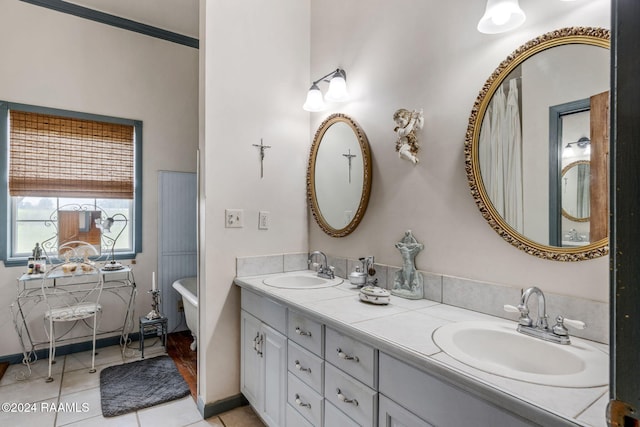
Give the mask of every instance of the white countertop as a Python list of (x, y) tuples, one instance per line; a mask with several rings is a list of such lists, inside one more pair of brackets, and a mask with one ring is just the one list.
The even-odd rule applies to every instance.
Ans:
[[(275, 274), (235, 278), (235, 284), (271, 298), (313, 317), (329, 326), (339, 327), (358, 338), (371, 342), (381, 350), (482, 397), (527, 416), (538, 417), (542, 409), (542, 417), (548, 414), (558, 425), (606, 426), (605, 411), (609, 399), (607, 386), (588, 388), (568, 388), (539, 385), (490, 374), (459, 362), (440, 350), (432, 339), (432, 333), (439, 327), (447, 323), (470, 320), (491, 320), (504, 322), (516, 328), (516, 323), (506, 320), (424, 299), (410, 300), (392, 296), (389, 305), (373, 305), (359, 301), (357, 289), (346, 280), (339, 286), (316, 289), (285, 289), (264, 285), (263, 279), (283, 274)], [(608, 346), (589, 340), (590, 344), (608, 353)]]

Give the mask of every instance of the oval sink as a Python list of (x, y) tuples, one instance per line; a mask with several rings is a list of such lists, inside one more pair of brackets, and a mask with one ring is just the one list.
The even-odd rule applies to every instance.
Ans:
[(563, 345), (524, 335), (516, 331), (517, 324), (487, 321), (467, 321), (444, 325), (433, 332), (433, 340), (444, 352), (462, 363), (489, 373), (514, 379), (538, 384), (565, 387), (592, 387), (609, 385), (609, 358), (607, 354), (578, 338), (572, 337), (570, 345)]
[(270, 277), (263, 280), (264, 284), (274, 287), (292, 289), (313, 289), (337, 286), (343, 282), (342, 278), (329, 279), (318, 277), (316, 272), (310, 271), (308, 272), (300, 272), (286, 273), (282, 275)]

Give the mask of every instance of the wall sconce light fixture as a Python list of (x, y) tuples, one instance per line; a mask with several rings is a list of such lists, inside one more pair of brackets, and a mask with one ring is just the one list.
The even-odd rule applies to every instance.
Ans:
[(575, 155), (574, 150), (574, 145), (585, 151), (581, 154), (588, 157), (591, 153), (591, 149), (590, 145), (591, 141), (588, 137), (581, 137), (576, 141), (567, 143), (563, 150), (562, 155), (563, 158), (571, 157)]
[[(302, 108), (307, 111), (314, 112), (325, 110), (325, 100), (331, 102), (344, 102), (348, 100), (349, 96), (346, 84), (346, 73), (343, 69), (339, 68), (313, 82), (308, 92), (306, 100)], [(318, 86), (321, 81), (329, 82), (329, 88), (324, 98)]]
[(518, 0), (487, 0), (485, 12), (477, 26), (479, 32), (487, 34), (495, 34), (505, 32), (514, 29), (523, 24), (526, 18), (524, 11), (520, 8)]

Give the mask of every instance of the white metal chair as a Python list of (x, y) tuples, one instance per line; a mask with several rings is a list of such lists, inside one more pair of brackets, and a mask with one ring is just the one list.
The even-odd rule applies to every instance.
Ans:
[[(42, 284), (42, 291), (47, 308), (44, 314), (45, 327), (49, 342), (49, 361), (47, 382), (54, 381), (51, 372), (51, 365), (55, 359), (56, 343), (55, 323), (83, 321), (92, 331), (92, 361), (90, 373), (95, 373), (95, 357), (96, 335), (98, 316), (102, 309), (99, 302), (103, 287), (103, 277), (98, 267), (93, 264), (81, 261), (79, 262), (67, 262), (53, 266), (43, 275)], [(76, 325), (72, 325), (65, 335), (71, 331)]]

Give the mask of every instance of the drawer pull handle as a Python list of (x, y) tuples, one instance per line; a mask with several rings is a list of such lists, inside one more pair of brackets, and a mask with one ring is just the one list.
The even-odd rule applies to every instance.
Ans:
[(311, 373), (311, 368), (306, 368), (302, 367), (302, 366), (298, 360), (296, 360), (295, 363), (295, 368), (300, 371)]
[(298, 394), (296, 394), (295, 397), (295, 403), (299, 406), (309, 408), (311, 408), (311, 404), (309, 403), (304, 403), (300, 398)]
[(356, 356), (352, 356), (348, 355), (345, 353), (339, 348), (337, 348), (337, 356), (342, 359), (345, 360), (351, 360), (357, 362), (359, 362), (359, 358)]
[(348, 403), (350, 403), (356, 406), (358, 406), (358, 401), (355, 399), (349, 399), (341, 393), (341, 391), (338, 387), (336, 390), (338, 399), (343, 402)]
[(299, 327), (296, 327), (295, 331), (298, 335), (311, 337), (311, 332), (308, 332), (303, 330)]

